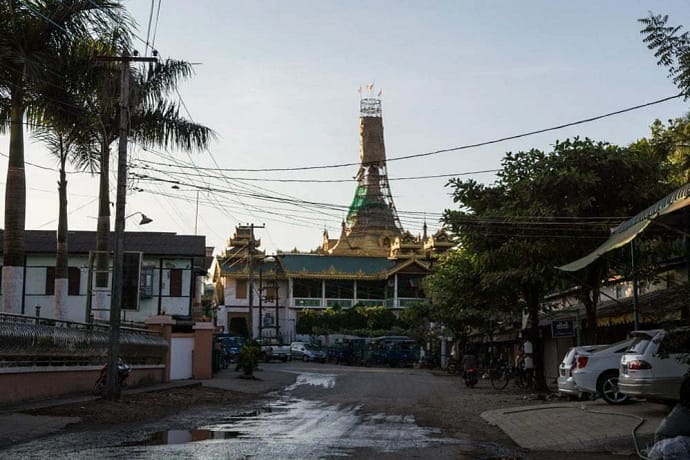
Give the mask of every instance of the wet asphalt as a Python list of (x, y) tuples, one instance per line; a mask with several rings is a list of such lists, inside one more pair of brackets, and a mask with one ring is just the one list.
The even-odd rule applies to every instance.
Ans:
[(190, 459), (300, 459), (363, 458), (506, 459), (538, 459), (508, 442), (490, 442), (444, 436), (439, 428), (420, 425), (411, 413), (406, 413), (404, 409), (417, 401), (423, 393), (448, 391), (454, 383), (423, 370), (409, 369), (368, 369), (294, 362), (285, 364), (265, 365), (266, 372), (257, 374), (261, 381), (240, 380), (226, 370), (223, 378), (216, 378), (206, 384), (266, 395), (263, 399), (241, 406), (219, 407), (188, 411), (152, 423), (140, 424), (133, 420), (129, 426), (103, 431), (59, 432), (0, 450), (0, 459), (46, 458), (59, 459)]

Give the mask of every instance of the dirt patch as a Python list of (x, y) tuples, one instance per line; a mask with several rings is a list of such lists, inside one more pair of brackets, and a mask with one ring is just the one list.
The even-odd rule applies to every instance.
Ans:
[(231, 404), (235, 403), (240, 404), (256, 399), (257, 395), (197, 385), (190, 387), (184, 387), (165, 390), (130, 394), (123, 394), (120, 400), (116, 402), (101, 399), (56, 406), (34, 410), (28, 413), (35, 415), (66, 416), (82, 418), (80, 422), (70, 427), (74, 429), (93, 429), (98, 426), (113, 426), (133, 421), (142, 422), (156, 420), (185, 411), (189, 409)]

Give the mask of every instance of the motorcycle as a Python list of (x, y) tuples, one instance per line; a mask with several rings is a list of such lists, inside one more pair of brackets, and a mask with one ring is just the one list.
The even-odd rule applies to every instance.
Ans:
[(473, 368), (467, 368), (464, 372), (464, 381), (466, 386), (470, 388), (474, 388), (474, 386), (478, 383), (478, 379), (477, 370)]
[[(106, 363), (101, 370), (98, 378), (94, 385), (93, 394), (97, 396), (102, 395), (106, 384), (108, 371), (108, 366)], [(118, 362), (118, 383), (120, 386), (122, 388), (127, 386), (127, 379), (131, 372), (131, 366), (130, 366), (120, 359)]]

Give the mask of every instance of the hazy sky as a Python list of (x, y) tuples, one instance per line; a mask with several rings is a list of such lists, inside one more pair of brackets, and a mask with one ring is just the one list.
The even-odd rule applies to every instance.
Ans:
[[(301, 1), (161, 0), (154, 0), (154, 14), (149, 28), (150, 0), (125, 1), (139, 25), (137, 48), (144, 55), (147, 34), (161, 56), (196, 62), (196, 75), (178, 89), (191, 118), (214, 129), (219, 137), (208, 152), (195, 153), (131, 150), (132, 172), (153, 177), (130, 184), (143, 191), (129, 193), (126, 213), (143, 212), (155, 221), (139, 228), (137, 216), (127, 219), (127, 230), (160, 231), (204, 235), (218, 255), (238, 224), (266, 225), (256, 232), (266, 251), (316, 248), (325, 229), (336, 238), (354, 193), (359, 151), (359, 87), (374, 83), (373, 96), (381, 92), (385, 138), (392, 193), (404, 227), (419, 235), (425, 215), (431, 230), (437, 230), (440, 213), (453, 205), (444, 177), (409, 179), (413, 177), (455, 174), (491, 183), (493, 174), (472, 172), (498, 169), (505, 152), (538, 148), (546, 150), (557, 140), (579, 135), (623, 145), (648, 135), (651, 122), (685, 115), (689, 102), (678, 99), (583, 125), (487, 146), (395, 161), (391, 159), (483, 142), (568, 123), (661, 99), (679, 93), (642, 41), (638, 19), (652, 12), (669, 14), (672, 25), (690, 25), (690, 1), (600, 0), (565, 2), (527, 0), (369, 1)], [(53, 230), (57, 227), (56, 161), (27, 135), (27, 229)], [(96, 230), (97, 180), (81, 173), (69, 175), (69, 227), (74, 230)], [(0, 181), (5, 181), (8, 138), (0, 136)], [(236, 171), (240, 169), (294, 168), (345, 164), (350, 166), (289, 171)], [(115, 178), (113, 174), (111, 200), (115, 201)]]

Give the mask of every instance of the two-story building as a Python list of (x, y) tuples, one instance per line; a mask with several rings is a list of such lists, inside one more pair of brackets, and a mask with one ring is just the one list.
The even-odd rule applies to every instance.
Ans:
[[(124, 250), (122, 320), (143, 323), (145, 319), (154, 315), (165, 314), (191, 319), (193, 315), (200, 315), (203, 282), (210, 262), (210, 253), (205, 246), (205, 236), (192, 236), (161, 232), (125, 232)], [(55, 291), (56, 237), (55, 231), (27, 230), (25, 236), (25, 269), (21, 313), (68, 321), (88, 322), (93, 319), (106, 321), (109, 317), (110, 296), (112, 285), (112, 256), (102, 286), (98, 286), (95, 280), (97, 273), (95, 265), (96, 231), (70, 231), (68, 237), (69, 260), (67, 300), (60, 310), (56, 309)], [(111, 248), (115, 234), (111, 234)], [(0, 230), (0, 241), (5, 233)]]

